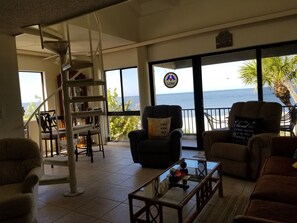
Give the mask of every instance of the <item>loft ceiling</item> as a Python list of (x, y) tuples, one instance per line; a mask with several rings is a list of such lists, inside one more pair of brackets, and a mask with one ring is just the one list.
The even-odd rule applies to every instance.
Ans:
[[(128, 0), (8, 0), (0, 0), (0, 33), (15, 36), (18, 53), (23, 53), (33, 55), (45, 56), (45, 58), (49, 57), (53, 54), (47, 50), (41, 48), (39, 33), (37, 29), (35, 33), (27, 34), (27, 27), (39, 27), (36, 25), (49, 26), (57, 24), (67, 20), (75, 18), (111, 6), (127, 1)], [(85, 39), (83, 39), (73, 48), (83, 48), (87, 43)], [(111, 43), (117, 41), (117, 38), (110, 37), (108, 42)], [(86, 30), (77, 30), (77, 36), (82, 35), (80, 34)], [(121, 44), (127, 44), (125, 41)], [(107, 37), (105, 34), (105, 40)]]
[[(16, 36), (16, 46), (19, 54), (25, 54), (43, 56), (46, 58), (51, 57), (52, 53), (46, 50), (41, 49), (41, 45), (38, 30), (36, 30), (35, 34), (30, 33), (24, 28), (40, 24), (44, 26), (49, 26), (55, 29), (55, 25), (66, 20), (74, 18), (120, 3), (128, 5), (133, 10), (129, 12), (123, 11), (124, 14), (134, 11), (138, 17), (149, 15), (155, 13), (177, 6), (180, 0), (8, 0), (0, 0), (0, 33)], [(102, 48), (107, 49), (130, 44), (135, 43), (134, 40), (123, 38), (119, 36), (112, 35), (102, 32)], [(87, 33), (80, 27), (72, 27), (72, 31), (75, 32), (73, 36), (77, 41), (72, 45), (72, 49), (79, 52), (85, 52), (89, 43), (83, 37), (82, 33)]]
[(40, 24), (46, 26), (70, 19), (85, 14), (122, 2), (127, 0), (8, 0), (0, 0), (0, 33), (2, 33), (14, 36), (21, 34), (23, 32), (22, 28)]

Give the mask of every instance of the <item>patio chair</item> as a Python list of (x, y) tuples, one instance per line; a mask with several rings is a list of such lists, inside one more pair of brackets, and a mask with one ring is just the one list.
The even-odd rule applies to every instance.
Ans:
[(227, 118), (226, 117), (222, 120), (218, 119), (214, 117), (210, 114), (206, 112), (204, 112), (204, 116), (205, 116), (209, 125), (211, 129), (211, 130), (225, 128), (226, 124), (227, 126), (227, 120), (226, 122)]
[(218, 161), (222, 162), (222, 169), (224, 173), (244, 178), (257, 179), (261, 168), (265, 160), (270, 154), (270, 142), (271, 138), (279, 135), (280, 129), (280, 123), (282, 107), (279, 103), (273, 102), (247, 101), (249, 102), (238, 102), (233, 104), (230, 111), (228, 119), (228, 129), (217, 129), (209, 131), (205, 131), (203, 134), (203, 141), (206, 158), (207, 160)]
[(280, 131), (287, 132), (291, 133), (290, 134), (290, 136), (295, 136), (294, 130), (297, 120), (297, 110), (296, 105), (297, 107), (296, 103), (294, 106), (290, 107), (289, 108), (288, 112), (284, 114), (281, 118), (281, 122)]

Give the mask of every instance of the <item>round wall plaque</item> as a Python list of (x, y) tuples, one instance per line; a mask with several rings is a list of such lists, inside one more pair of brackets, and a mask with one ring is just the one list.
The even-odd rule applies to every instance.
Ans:
[(177, 74), (176, 74), (172, 72), (168, 72), (164, 77), (163, 82), (164, 80), (164, 85), (169, 88), (173, 88), (177, 85), (178, 81), (178, 77)]

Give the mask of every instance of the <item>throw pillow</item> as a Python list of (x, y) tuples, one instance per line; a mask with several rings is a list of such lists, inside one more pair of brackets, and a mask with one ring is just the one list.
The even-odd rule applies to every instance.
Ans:
[(162, 138), (167, 136), (170, 130), (171, 121), (171, 117), (163, 118), (149, 118), (149, 117), (147, 118), (148, 122), (148, 138)]
[(255, 134), (258, 133), (259, 127), (260, 124), (262, 119), (255, 119), (243, 117), (240, 117), (236, 116), (234, 122), (232, 137), (232, 141), (235, 143), (246, 145), (251, 137)]

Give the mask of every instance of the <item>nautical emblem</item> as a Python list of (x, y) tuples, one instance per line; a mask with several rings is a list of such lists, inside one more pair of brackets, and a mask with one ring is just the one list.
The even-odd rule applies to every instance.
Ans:
[(178, 77), (177, 74), (176, 74), (172, 72), (168, 72), (164, 77), (164, 82), (165, 86), (169, 88), (173, 88), (177, 85), (178, 81)]

